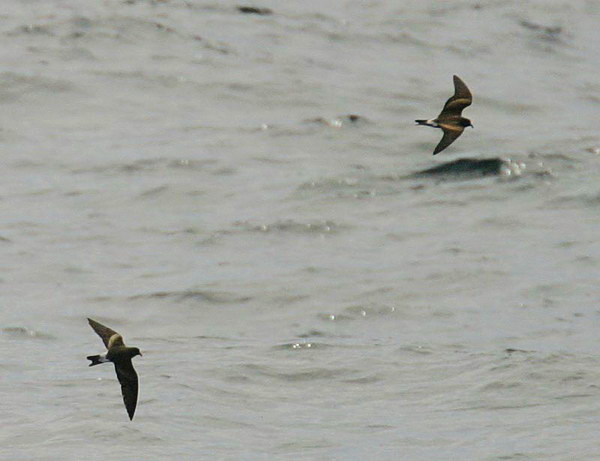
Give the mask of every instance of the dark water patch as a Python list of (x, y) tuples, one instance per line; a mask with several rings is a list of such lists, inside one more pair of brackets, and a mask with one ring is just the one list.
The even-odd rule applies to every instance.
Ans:
[(458, 207), (465, 206), (469, 203), (467, 201), (455, 199), (434, 199), (432, 200), (428, 200), (420, 202), (415, 206), (420, 207), (441, 207), (439, 206), (447, 207), (449, 206), (454, 207)]
[(37, 339), (48, 340), (55, 339), (55, 337), (49, 334), (34, 330), (24, 327), (6, 327), (1, 329), (2, 335), (4, 335), (16, 339)]
[(579, 241), (567, 240), (563, 241), (562, 241), (555, 245), (558, 248), (572, 248), (582, 244), (584, 242)]
[(88, 298), (89, 301), (93, 303), (111, 303), (115, 301), (115, 298), (110, 296), (106, 296), (102, 295), (103, 296), (95, 296)]
[(595, 390), (594, 392), (588, 393), (578, 393), (568, 394), (557, 396), (553, 399), (558, 400), (563, 400), (574, 399), (587, 398), (597, 396), (597, 392)]
[(222, 230), (220, 231), (216, 231), (211, 233), (206, 237), (199, 240), (197, 244), (200, 246), (210, 246), (219, 244), (225, 237), (235, 234), (231, 231), (227, 230)]
[(291, 371), (287, 368), (279, 370), (274, 367), (252, 364), (248, 364), (241, 366), (253, 374), (264, 376), (286, 382), (303, 382), (310, 381), (339, 379), (353, 373), (353, 369), (341, 368), (336, 369), (320, 367), (311, 367), (301, 368), (296, 371)]
[(526, 354), (531, 353), (534, 351), (522, 350), (524, 349), (511, 348), (507, 348), (503, 351), (510, 355), (511, 354), (519, 353)]
[(399, 352), (402, 353), (411, 353), (421, 355), (430, 355), (434, 353), (433, 349), (427, 346), (421, 345), (406, 345), (408, 346), (403, 346), (399, 348)]
[[(64, 40), (78, 40), (85, 39), (90, 41), (105, 38), (132, 43), (138, 38), (151, 33), (174, 34), (178, 33), (177, 29), (159, 21), (142, 19), (131, 16), (116, 16), (112, 15), (91, 17), (81, 16), (75, 16), (67, 20), (50, 16), (49, 19), (57, 19), (52, 23), (26, 24), (6, 33), (11, 36), (25, 35), (47, 37), (58, 37)], [(186, 34), (181, 34), (186, 38)]]
[(311, 297), (310, 295), (303, 295), (288, 293), (284, 294), (274, 294), (273, 296), (269, 296), (269, 302), (278, 305), (283, 305), (287, 306), (301, 302), (305, 301)]
[(167, 26), (159, 22), (154, 22), (153, 24), (155, 28), (161, 31), (169, 33), (173, 33), (177, 31), (173, 28), (169, 26)]
[(63, 268), (63, 272), (67, 274), (71, 274), (76, 275), (93, 273), (93, 271), (89, 269), (87, 269), (83, 267), (71, 265), (68, 265)]
[(497, 229), (516, 229), (523, 225), (522, 221), (511, 216), (494, 216), (492, 217), (488, 217), (480, 220), (478, 224), (483, 227), (491, 227)]
[(593, 207), (597, 207), (600, 206), (600, 192), (596, 194), (586, 194), (580, 197), (580, 201), (581, 200), (583, 204)]
[(147, 171), (158, 171), (171, 169), (182, 170), (188, 170), (194, 172), (201, 171), (218, 176), (229, 175), (236, 172), (235, 169), (219, 167), (220, 163), (216, 160), (209, 159), (203, 160), (181, 159), (174, 160), (160, 157), (156, 158), (149, 158), (120, 163), (111, 163), (109, 164), (70, 168), (70, 172), (74, 174), (101, 174), (105, 173), (112, 174), (134, 174)]
[(346, 227), (329, 220), (320, 222), (308, 222), (304, 223), (293, 220), (283, 220), (268, 224), (252, 224), (248, 222), (236, 222), (235, 226), (249, 232), (270, 233), (282, 233), (303, 234), (307, 235), (316, 234), (333, 234), (341, 231)]
[(121, 43), (125, 43), (134, 44), (141, 40), (147, 40), (148, 34), (157, 36), (157, 39), (164, 39), (167, 34), (174, 34), (178, 33), (177, 29), (155, 20), (142, 18), (133, 16), (110, 16), (97, 19), (92, 19), (84, 18), (84, 21), (78, 20), (70, 26), (76, 30), (71, 30), (71, 37), (78, 38), (86, 35), (97, 39), (102, 38), (107, 38), (117, 40)]
[(575, 256), (572, 260), (573, 262), (585, 265), (592, 267), (595, 267), (598, 263), (597, 259), (591, 256), (587, 255), (577, 255), (579, 256)]
[[(585, 151), (591, 153), (595, 155), (600, 155), (600, 146), (594, 146), (592, 147), (586, 148)], [(600, 97), (598, 97), (598, 102), (600, 102)]]
[(274, 350), (280, 350), (287, 351), (291, 350), (295, 351), (304, 350), (309, 350), (324, 349), (334, 347), (330, 345), (325, 343), (309, 342), (304, 341), (302, 342), (298, 342), (286, 343), (278, 345), (273, 347)]
[(241, 296), (230, 293), (223, 292), (192, 290), (186, 290), (184, 291), (178, 291), (168, 292), (164, 291), (145, 294), (141, 294), (128, 297), (128, 299), (133, 301), (147, 299), (159, 299), (172, 300), (176, 302), (192, 301), (203, 302), (207, 302), (211, 304), (233, 304), (246, 303), (253, 298), (249, 296)]
[(395, 314), (397, 309), (393, 306), (374, 306), (354, 305), (356, 306), (351, 306), (344, 309), (344, 313), (352, 318), (383, 317)]
[(573, 206), (578, 204), (593, 208), (600, 206), (600, 192), (594, 194), (585, 193), (581, 194), (571, 195), (565, 195), (554, 198), (548, 203), (549, 207), (561, 209), (562, 208), (572, 208)]
[(344, 198), (363, 199), (375, 197), (379, 194), (368, 184), (356, 177), (349, 177), (337, 178), (324, 178), (303, 183), (296, 189), (296, 193), (319, 192), (322, 194), (326, 194), (334, 198)]
[(210, 173), (216, 176), (231, 176), (236, 174), (237, 173), (237, 169), (230, 167), (222, 167), (222, 168), (215, 169), (215, 170)]
[[(575, 156), (571, 156), (563, 153), (557, 153), (553, 152), (545, 153), (532, 152), (529, 156), (529, 158), (534, 159), (543, 159), (544, 161), (551, 160), (556, 162), (560, 162), (566, 166), (570, 166), (581, 163), (581, 160)], [(539, 162), (537, 165), (538, 168), (544, 168), (543, 160), (539, 160)]]
[(345, 379), (341, 382), (352, 384), (370, 384), (380, 382), (386, 379), (380, 375), (376, 373), (368, 374), (368, 375), (355, 378)]
[(132, 174), (147, 170), (153, 170), (159, 165), (164, 163), (164, 159), (142, 159), (127, 163), (103, 165), (72, 169), (71, 172), (74, 174), (99, 173), (121, 173)]
[(144, 198), (150, 197), (154, 197), (162, 194), (167, 191), (168, 191), (169, 187), (162, 185), (164, 186), (160, 186), (148, 189), (144, 191), (139, 194), (139, 197)]
[(241, 13), (246, 14), (251, 14), (265, 16), (274, 14), (273, 13), (272, 9), (262, 7), (246, 6), (237, 6), (237, 10)]
[(280, 137), (284, 138), (301, 136), (305, 135), (309, 135), (317, 131), (314, 125), (297, 126), (273, 124), (274, 123), (263, 123), (259, 125), (249, 128), (245, 127), (241, 127), (237, 130), (242, 133), (267, 133), (271, 137), (276, 138)]
[(354, 319), (354, 316), (349, 315), (345, 314), (323, 313), (319, 313), (318, 315), (317, 313), (317, 318), (322, 321), (331, 322), (340, 322), (349, 321)]
[(22, 96), (30, 95), (32, 93), (41, 92), (61, 93), (70, 91), (74, 89), (73, 85), (67, 81), (49, 78), (36, 75), (36, 76), (25, 75), (13, 72), (2, 72), (0, 75), (0, 80), (2, 84), (0, 87), (0, 101), (8, 102), (17, 100)]
[(91, 28), (94, 24), (93, 20), (87, 17), (83, 16), (75, 16), (71, 18), (69, 22), (72, 27), (82, 30), (86, 30)]
[(27, 24), (18, 27), (6, 33), (6, 35), (12, 37), (20, 35), (27, 35), (50, 36), (54, 36), (55, 34), (51, 25), (47, 24)]
[(328, 334), (322, 331), (318, 330), (311, 330), (307, 332), (299, 335), (298, 336), (298, 337), (303, 339), (315, 337), (324, 337), (329, 336)]
[(526, 167), (524, 162), (496, 157), (487, 159), (463, 158), (448, 162), (411, 174), (409, 177), (414, 178), (455, 179), (471, 179), (489, 176), (514, 177), (522, 175)]
[(349, 339), (353, 336), (345, 334), (326, 332), (322, 330), (312, 329), (302, 333), (296, 335), (299, 339), (310, 340), (310, 342), (314, 342), (313, 340), (316, 338), (322, 342), (324, 338), (335, 338), (339, 340), (342, 339)]
[(526, 29), (536, 33), (537, 37), (549, 41), (559, 41), (563, 32), (563, 28), (559, 26), (547, 26), (533, 22), (528, 20), (523, 19), (518, 22), (522, 27)]
[(253, 160), (260, 163), (274, 165), (287, 165), (296, 163), (292, 159), (280, 158), (265, 156), (256, 156), (251, 158)]
[[(212, 430), (236, 430), (251, 431), (255, 427), (255, 423), (247, 423), (237, 420), (229, 418), (206, 415), (202, 415), (203, 424), (204, 424)], [(199, 455), (196, 451), (194, 457)]]
[(376, 306), (354, 305), (346, 308), (340, 312), (320, 313), (316, 314), (316, 317), (321, 321), (329, 323), (337, 323), (353, 321), (361, 319), (365, 320), (374, 319), (386, 318), (397, 314), (397, 308), (394, 306)]
[(362, 116), (355, 114), (348, 114), (344, 115), (338, 116), (332, 119), (328, 119), (323, 117), (317, 117), (303, 120), (303, 123), (314, 125), (317, 125), (335, 128), (341, 128), (347, 126), (355, 126), (367, 124), (369, 120)]
[(191, 159), (180, 159), (176, 160), (171, 160), (166, 163), (169, 168), (178, 169), (193, 170), (195, 171), (204, 170), (208, 167), (220, 164), (219, 163), (218, 160), (212, 159), (205, 159), (201, 160)]
[(497, 458), (499, 461), (524, 459), (525, 460), (538, 459), (543, 458), (546, 454), (542, 452), (531, 452), (524, 453), (526, 452), (516, 452), (506, 455), (499, 455)]
[(138, 229), (141, 230), (139, 231), (151, 234), (160, 234), (169, 236), (186, 235), (202, 235), (206, 232), (202, 229), (197, 227), (192, 227), (169, 229), (162, 229), (143, 227)]

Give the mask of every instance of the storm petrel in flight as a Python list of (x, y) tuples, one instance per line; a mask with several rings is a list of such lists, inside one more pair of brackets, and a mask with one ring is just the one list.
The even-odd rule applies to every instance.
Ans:
[(415, 120), (417, 124), (429, 126), (442, 129), (444, 133), (442, 138), (434, 150), (433, 155), (436, 155), (447, 147), (461, 135), (465, 127), (469, 126), (473, 127), (470, 120), (461, 116), (462, 111), (472, 103), (472, 96), (469, 90), (465, 84), (458, 76), (454, 75), (453, 77), (455, 92), (453, 96), (448, 99), (437, 118), (428, 120)]
[(142, 355), (140, 351), (137, 347), (127, 347), (124, 343), (122, 336), (111, 329), (89, 318), (88, 319), (89, 324), (100, 337), (108, 351), (103, 355), (88, 356), (87, 359), (91, 361), (90, 366), (98, 365), (102, 363), (111, 362), (115, 365), (116, 374), (120, 383), (124, 403), (130, 420), (132, 420), (135, 412), (138, 395), (138, 376), (132, 364), (132, 358), (138, 355)]

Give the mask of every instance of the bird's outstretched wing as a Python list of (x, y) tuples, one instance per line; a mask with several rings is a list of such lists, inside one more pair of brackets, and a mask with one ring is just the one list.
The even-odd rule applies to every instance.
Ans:
[(138, 377), (130, 359), (115, 362), (115, 368), (118, 379), (120, 383), (124, 403), (130, 420), (132, 420), (136, 409), (138, 394)]
[(433, 153), (434, 156), (446, 148), (460, 136), (464, 130), (462, 127), (454, 127), (450, 128), (442, 127), (444, 134)]
[(107, 349), (113, 346), (124, 346), (123, 340), (120, 334), (109, 328), (97, 322), (92, 319), (88, 318), (88, 321), (90, 325), (98, 335), (99, 335)]
[(454, 116), (460, 116), (463, 109), (472, 104), (472, 96), (466, 85), (458, 76), (454, 75), (453, 77), (455, 90), (455, 94), (448, 99), (438, 117), (438, 119), (443, 119)]

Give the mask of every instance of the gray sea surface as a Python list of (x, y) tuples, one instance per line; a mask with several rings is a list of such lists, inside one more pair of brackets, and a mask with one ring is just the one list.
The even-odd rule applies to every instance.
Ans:
[[(0, 256), (0, 460), (441, 460), (600, 459), (600, 3), (596, 0), (319, 1), (75, 0), (4, 0), (0, 14)], [(89, 316), (117, 330), (144, 354), (133, 361), (140, 377), (140, 396), (134, 421), (128, 421), (112, 365), (89, 368), (85, 357), (104, 349), (85, 319)], [(471, 89), (475, 101), (464, 113), (475, 125), (440, 155), (431, 156), (441, 131), (414, 125), (414, 119), (435, 117), (453, 91), (452, 74), (459, 75)], [(446, 162), (498, 159), (499, 171), (446, 170)], [(267, 8), (269, 14), (243, 14), (239, 5)]]

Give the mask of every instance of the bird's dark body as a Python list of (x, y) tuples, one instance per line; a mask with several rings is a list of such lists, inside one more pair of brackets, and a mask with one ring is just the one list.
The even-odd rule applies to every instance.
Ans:
[[(134, 347), (118, 346), (114, 346), (108, 351), (104, 357), (107, 360), (114, 363), (121, 362), (131, 361), (132, 358), (138, 355), (141, 355), (139, 349)], [(87, 359), (91, 361), (90, 366), (99, 365), (97, 364), (106, 363), (101, 360), (102, 356), (100, 355), (95, 355), (93, 356), (88, 356)]]
[(444, 134), (433, 153), (434, 156), (446, 148), (460, 136), (466, 127), (473, 126), (470, 120), (461, 116), (463, 109), (472, 103), (472, 96), (468, 88), (456, 74), (453, 78), (455, 89), (455, 94), (449, 98), (437, 118), (428, 120), (415, 120), (416, 124), (442, 129)]
[(112, 346), (108, 351), (105, 358), (112, 362), (116, 362), (131, 361), (132, 358), (140, 354), (139, 349), (135, 347), (117, 346)]
[(142, 355), (138, 347), (126, 347), (121, 336), (113, 330), (91, 319), (88, 319), (90, 325), (100, 337), (107, 348), (107, 352), (104, 356), (98, 355), (88, 356), (87, 359), (91, 361), (89, 367), (103, 363), (110, 362), (114, 364), (117, 377), (120, 383), (124, 403), (130, 419), (133, 419), (137, 403), (138, 393), (138, 376), (132, 364), (132, 358), (138, 355)]

